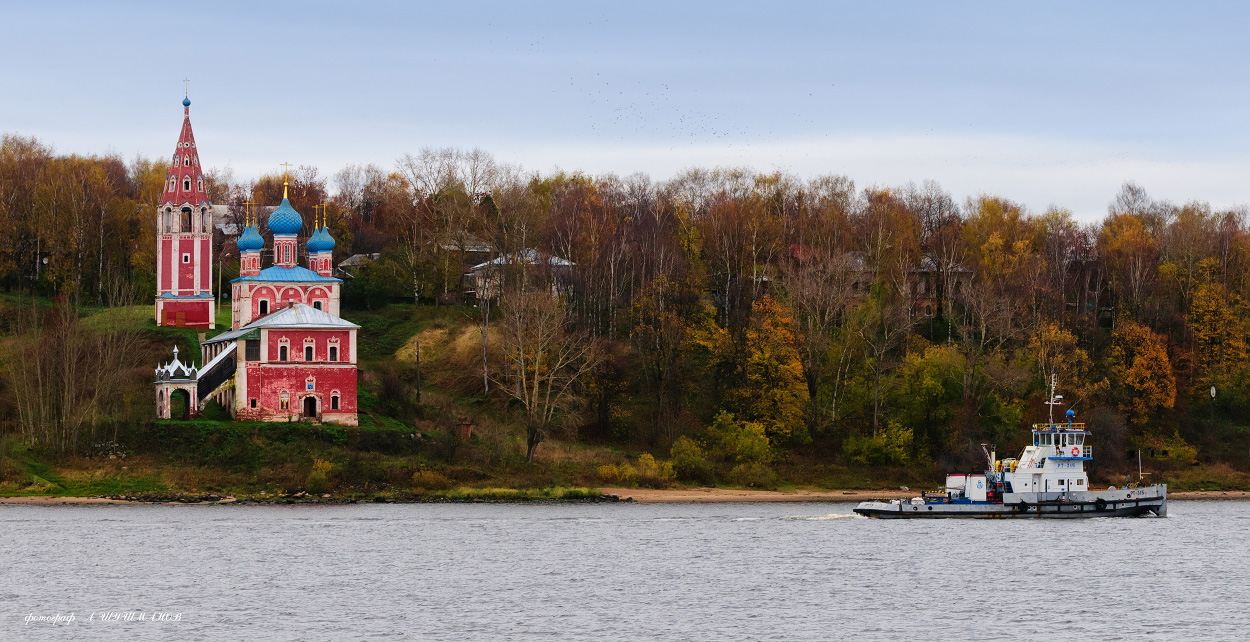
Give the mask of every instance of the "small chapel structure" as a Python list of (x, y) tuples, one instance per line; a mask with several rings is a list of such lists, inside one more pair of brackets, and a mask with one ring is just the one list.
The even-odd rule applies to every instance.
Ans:
[[(308, 268), (299, 266), (299, 236), (305, 225), (303, 217), (289, 203), (285, 178), (282, 203), (270, 214), (267, 223), (273, 238), (273, 265), (262, 269), (261, 256), (266, 242), (250, 219), (236, 241), (240, 254), (240, 276), (231, 282), (231, 329), (201, 342), (202, 366), (180, 362), (176, 345), (173, 361), (156, 368), (157, 415), (161, 418), (173, 418), (177, 408), (184, 417), (197, 415), (209, 400), (216, 400), (236, 418), (266, 421), (315, 421), (357, 426), (357, 325), (338, 317), (342, 282), (331, 275), (335, 242), (325, 222), (315, 223), (305, 246)], [(186, 313), (169, 324), (162, 315), (162, 294), (157, 297), (157, 322), (169, 325), (192, 325)], [(187, 256), (188, 270), (198, 274), (199, 262), (212, 260), (208, 252)], [(182, 139), (191, 137), (189, 119), (184, 119)], [(213, 299), (206, 279), (204, 291), (211, 306)], [(205, 197), (203, 217), (212, 210)], [(193, 147), (183, 148), (190, 149), (198, 172), (198, 160)], [(172, 212), (167, 189), (166, 210)], [(210, 327), (213, 311), (210, 306), (208, 314)]]

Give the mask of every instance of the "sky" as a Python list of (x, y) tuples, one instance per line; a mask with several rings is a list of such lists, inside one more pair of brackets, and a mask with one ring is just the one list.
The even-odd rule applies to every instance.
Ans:
[(661, 181), (691, 167), (740, 166), (810, 177), (841, 173), (865, 188), (935, 180), (958, 199), (989, 193), (1019, 202), (1035, 213), (1062, 206), (1084, 221), (1099, 220), (1125, 180), (1140, 184), (1155, 198), (1227, 208), (1250, 203), (1249, 51), (1245, 32), (1250, 6), (1242, 3), (1080, 2), (565, 2), (269, 2), (85, 3), (0, 0), (0, 132), (34, 136), (62, 153), (163, 157), (171, 153), (181, 124), (184, 78), (190, 78), (191, 115), (202, 163), (246, 180), (291, 164), (316, 166), (326, 176), (353, 162), (392, 167), (403, 154), (429, 147), (480, 147), (501, 160), (538, 172), (645, 173)]

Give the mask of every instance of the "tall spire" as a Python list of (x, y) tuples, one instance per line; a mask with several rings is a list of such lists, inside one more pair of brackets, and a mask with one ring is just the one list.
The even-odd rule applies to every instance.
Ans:
[(175, 206), (186, 204), (195, 205), (207, 204), (209, 200), (189, 115), (190, 100), (185, 96), (182, 102), (184, 109), (184, 120), (181, 130), (166, 178), (162, 203)]

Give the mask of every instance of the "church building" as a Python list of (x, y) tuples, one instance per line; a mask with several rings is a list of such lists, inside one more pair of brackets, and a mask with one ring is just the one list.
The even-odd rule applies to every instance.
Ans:
[[(304, 227), (303, 217), (290, 205), (284, 180), (283, 202), (268, 216), (268, 227), (273, 236), (273, 266), (262, 269), (260, 256), (266, 242), (250, 220), (236, 241), (240, 252), (240, 276), (231, 283), (232, 309), (231, 329), (201, 342), (203, 365), (180, 362), (176, 345), (172, 361), (156, 369), (157, 415), (161, 418), (174, 418), (175, 408), (181, 405), (183, 417), (198, 415), (210, 398), (229, 410), (234, 418), (267, 421), (315, 421), (357, 426), (357, 325), (338, 317), (342, 281), (330, 275), (335, 241), (324, 222), (314, 226), (305, 247), (309, 267), (299, 267), (299, 236)], [(191, 270), (197, 270), (201, 255), (207, 263), (209, 254), (190, 256)], [(162, 301), (158, 295), (156, 312), (161, 320)], [(210, 305), (213, 299), (205, 280), (205, 292)], [(184, 123), (183, 137), (189, 136), (189, 121)], [(191, 325), (185, 313), (179, 325)]]
[(210, 329), (215, 327), (215, 301), (211, 293), (212, 263), (212, 211), (189, 117), (190, 100), (184, 97), (184, 121), (165, 182), (162, 204), (158, 205), (156, 259), (157, 293), (155, 311), (157, 325), (180, 326)]

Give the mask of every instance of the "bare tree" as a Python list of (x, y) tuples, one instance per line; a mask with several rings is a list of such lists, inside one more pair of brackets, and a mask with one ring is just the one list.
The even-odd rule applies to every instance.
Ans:
[(502, 314), (498, 327), (507, 364), (494, 377), (500, 388), (519, 402), (525, 418), (527, 441), (526, 459), (532, 464), (536, 450), (558, 418), (569, 421), (576, 415), (579, 405), (578, 384), (598, 363), (598, 353), (595, 344), (587, 332), (566, 328), (564, 307), (548, 290), (522, 283), (505, 294), (501, 307)]

